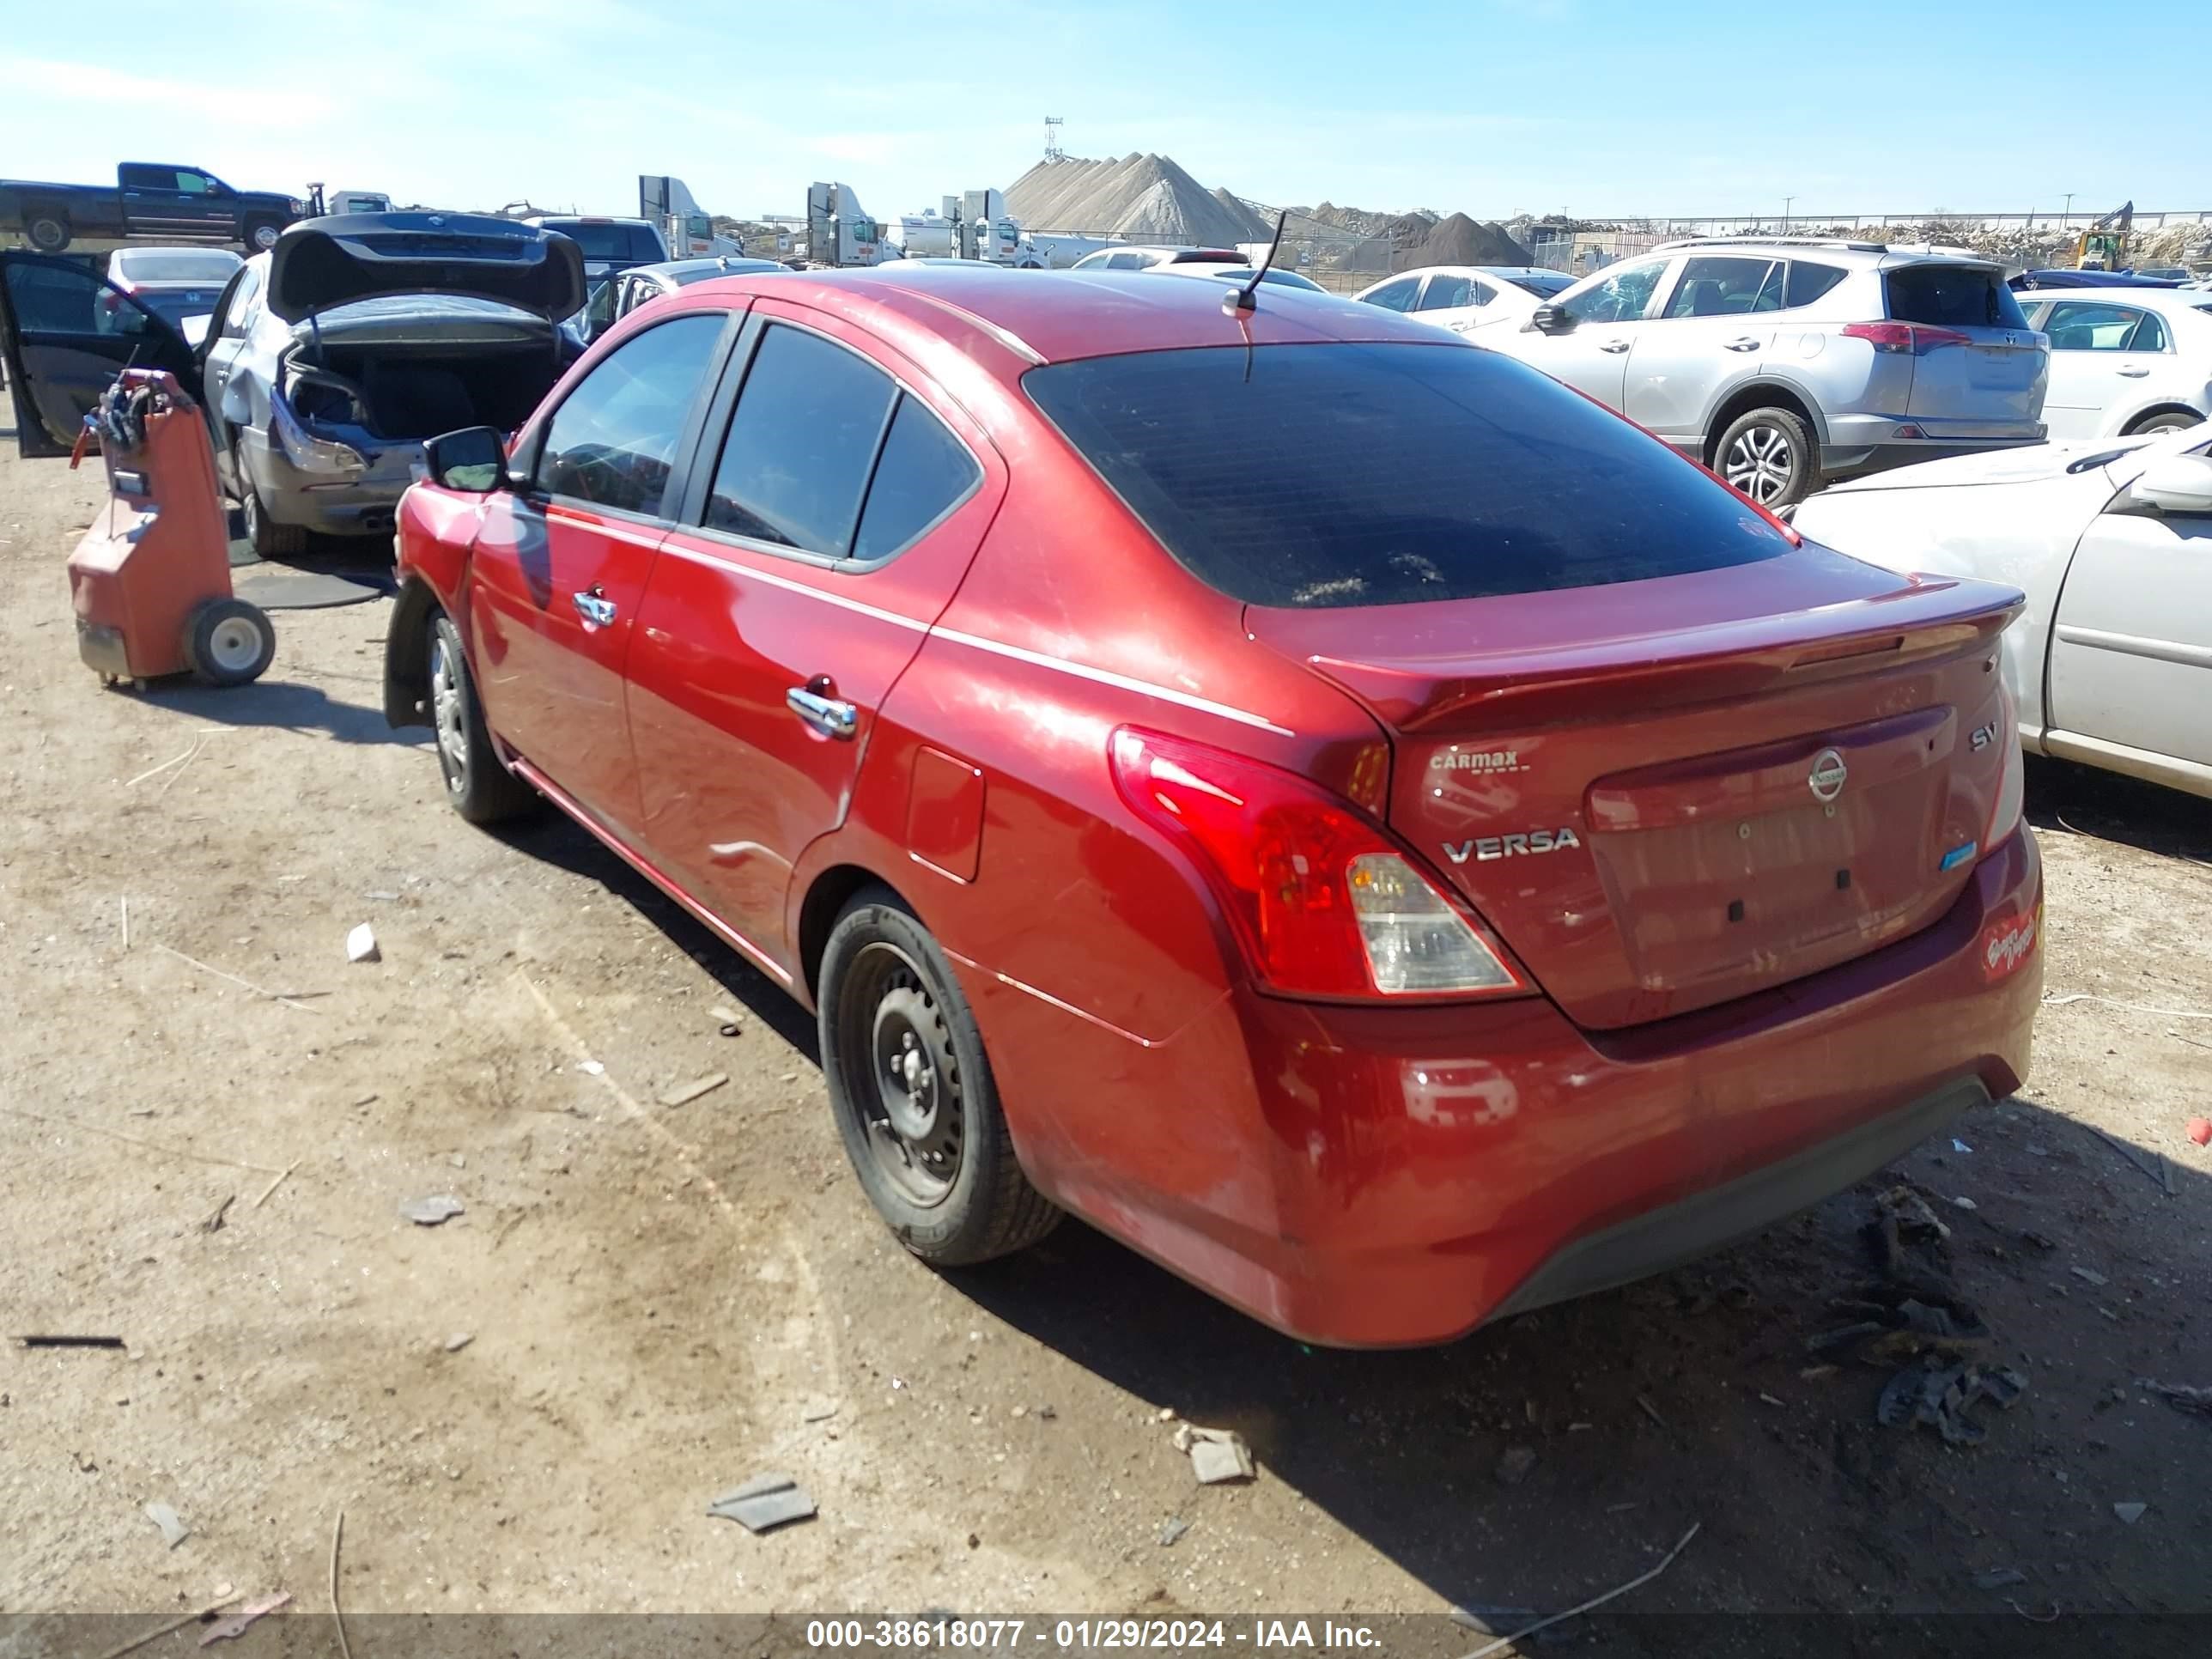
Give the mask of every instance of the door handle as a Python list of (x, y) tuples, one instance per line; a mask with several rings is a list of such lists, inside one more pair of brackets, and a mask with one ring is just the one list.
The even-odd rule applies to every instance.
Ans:
[(827, 677), (817, 677), (806, 686), (790, 688), (787, 693), (787, 706), (806, 724), (825, 736), (848, 741), (857, 734), (858, 712), (854, 705), (823, 693), (835, 688)]
[(2120, 368), (2114, 372), (2121, 376), (2130, 378), (2142, 378), (2148, 376), (2150, 372), (2147, 368), (2138, 367)]
[(1758, 339), (1750, 337), (1741, 337), (1724, 343), (1725, 349), (1736, 352), (1748, 352), (1759, 349), (1761, 343)]
[(1610, 354), (1617, 354), (1627, 351), (1630, 348), (1631, 342), (1621, 339), (1613, 339), (1600, 343), (1597, 349)]
[(601, 627), (611, 625), (618, 613), (616, 605), (604, 597), (601, 589), (596, 585), (588, 590), (572, 593), (572, 600), (578, 613), (588, 623)]

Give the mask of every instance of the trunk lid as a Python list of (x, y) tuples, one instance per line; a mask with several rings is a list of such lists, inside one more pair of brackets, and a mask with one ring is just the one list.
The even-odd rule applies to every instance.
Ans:
[(1820, 971), (1914, 932), (1942, 915), (1968, 879), (1998, 791), (2007, 744), (1996, 639), (2022, 602), (2017, 591), (1980, 582), (1900, 577), (1815, 547), (1755, 565), (1563, 592), (1340, 611), (1247, 610), (1249, 633), (1351, 693), (1391, 732), (1390, 824), (1468, 899), (1569, 1016), (1587, 1027), (1615, 1028), (1686, 1012)]
[(356, 301), (403, 295), (451, 295), (510, 306), (553, 321), (573, 313), (585, 301), (582, 253), (573, 240), (518, 222), (489, 216), (414, 212), (334, 216), (294, 224), (283, 233), (270, 256), (266, 305), (288, 323)]
[(2041, 419), (2048, 373), (2048, 343), (2027, 324), (1996, 266), (1969, 262), (1952, 264), (1917, 261), (1886, 270), (1884, 281), (1890, 319), (1915, 325), (1917, 334), (1906, 415), (1945, 422), (2031, 423)]

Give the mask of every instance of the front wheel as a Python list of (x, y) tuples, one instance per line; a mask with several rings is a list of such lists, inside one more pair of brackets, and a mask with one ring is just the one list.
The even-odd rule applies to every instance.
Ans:
[(536, 805), (540, 798), (501, 762), (476, 698), (458, 627), (441, 614), (431, 621), (427, 650), (428, 704), (436, 736), (438, 757), (451, 805), (467, 822), (482, 825), (515, 817)]
[(1715, 450), (1714, 469), (1728, 483), (1761, 506), (1773, 509), (1798, 502), (1820, 485), (1817, 450), (1805, 421), (1796, 413), (1778, 407), (1751, 410), (1736, 419), (1724, 431)]
[(935, 1266), (969, 1265), (1012, 1253), (1042, 1239), (1058, 1222), (1060, 1212), (1030, 1185), (1016, 1158), (979, 1029), (936, 941), (895, 894), (880, 887), (856, 896), (836, 922), (823, 953), (817, 999), (821, 1054), (833, 1113), (863, 1189), (908, 1250)]
[(258, 252), (267, 252), (275, 246), (282, 234), (282, 226), (273, 221), (259, 220), (249, 224), (246, 229), (246, 240)]

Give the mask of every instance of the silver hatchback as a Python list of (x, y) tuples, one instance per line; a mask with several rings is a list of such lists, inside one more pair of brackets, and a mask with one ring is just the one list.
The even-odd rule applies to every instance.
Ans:
[(1959, 251), (1815, 239), (1723, 238), (1672, 243), (1591, 276), (1559, 295), (1519, 327), (1481, 331), (1476, 343), (1514, 356), (1618, 410), (1769, 507), (1788, 505), (1838, 478), (1936, 457), (2042, 441), (2048, 343), (2026, 322), (1997, 265)]

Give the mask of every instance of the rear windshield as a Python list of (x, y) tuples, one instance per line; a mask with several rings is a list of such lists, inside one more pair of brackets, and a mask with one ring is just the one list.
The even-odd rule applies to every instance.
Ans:
[(1325, 608), (1389, 605), (1596, 586), (1747, 564), (1786, 552), (1790, 544), (1740, 497), (1632, 425), (1518, 362), (1492, 352), (1444, 342), (1304, 344), (1158, 351), (1083, 360), (1031, 369), (1022, 382), (1031, 398), (1169, 550), (1201, 581), (1239, 601), (1268, 606)]
[(1885, 276), (1890, 319), (1928, 325), (1956, 328), (1989, 327), (2021, 329), (2027, 326), (2011, 291), (1996, 271), (1984, 267), (1922, 264), (1891, 270)]
[(1577, 279), (1564, 273), (1524, 273), (1507, 276), (1504, 280), (1526, 291), (1546, 297), (1555, 295), (1571, 286)]
[(577, 242), (586, 260), (647, 263), (661, 260), (665, 256), (649, 226), (614, 222), (548, 222), (544, 228), (566, 235)]
[(111, 275), (118, 275), (134, 283), (204, 283), (220, 288), (241, 263), (235, 256), (220, 252), (181, 251), (156, 252), (131, 250), (111, 263)]
[(162, 289), (138, 292), (133, 296), (144, 307), (172, 325), (180, 325), (187, 318), (211, 315), (223, 285), (219, 281), (199, 290)]

